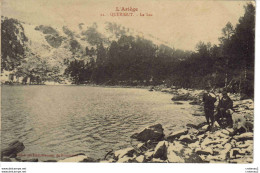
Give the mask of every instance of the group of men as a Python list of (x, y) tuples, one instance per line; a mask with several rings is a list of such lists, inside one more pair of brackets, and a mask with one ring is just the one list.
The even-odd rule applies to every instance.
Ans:
[(223, 97), (219, 98), (219, 102), (216, 108), (216, 111), (214, 111), (215, 107), (215, 103), (217, 100), (216, 96), (209, 86), (206, 90), (207, 92), (203, 94), (204, 109), (205, 113), (206, 120), (209, 125), (209, 127), (213, 127), (215, 121), (222, 127), (227, 127), (231, 128), (233, 127), (232, 112), (233, 106), (233, 102), (227, 94), (227, 91), (225, 90), (222, 91), (222, 96)]

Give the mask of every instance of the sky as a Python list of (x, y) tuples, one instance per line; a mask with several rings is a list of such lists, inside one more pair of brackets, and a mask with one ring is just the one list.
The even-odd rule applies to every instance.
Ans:
[[(150, 34), (168, 43), (172, 47), (185, 50), (194, 50), (196, 45), (199, 41), (210, 42), (213, 44), (219, 44), (218, 39), (221, 35), (221, 30), (229, 21), (235, 26), (238, 22), (239, 18), (244, 15), (244, 10), (243, 6), (247, 3), (244, 1), (205, 1), (189, 0), (184, 1), (178, 0), (96, 0), (2, 0), (2, 15), (15, 18), (25, 22), (38, 25), (42, 24), (44, 25), (77, 27), (79, 23), (84, 23), (87, 25), (96, 22), (115, 22), (124, 26), (146, 34)], [(133, 13), (134, 16), (110, 16), (110, 14), (116, 12), (116, 7), (120, 9), (130, 7), (139, 9)], [(140, 16), (140, 13), (146, 15), (146, 13), (152, 14), (152, 16)], [(122, 11), (125, 12), (132, 12), (130, 11)]]

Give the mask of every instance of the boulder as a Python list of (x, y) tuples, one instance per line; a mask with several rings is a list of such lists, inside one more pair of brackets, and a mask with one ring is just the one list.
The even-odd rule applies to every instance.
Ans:
[(148, 150), (148, 149), (145, 143), (138, 143), (140, 144), (136, 144), (138, 145), (136, 146), (139, 150), (143, 152), (144, 151)]
[(217, 131), (214, 135), (214, 136), (222, 138), (228, 138), (229, 136), (225, 134), (220, 131)]
[(188, 148), (184, 148), (182, 152), (183, 153), (182, 156), (183, 154), (185, 158), (189, 158), (190, 155), (192, 155), (194, 150), (190, 148), (186, 147)]
[(147, 151), (144, 155), (146, 160), (151, 160), (153, 157), (154, 151)]
[(207, 155), (212, 155), (213, 154), (213, 150), (209, 147), (208, 147), (204, 149), (197, 148), (195, 151), (196, 153), (200, 155), (200, 154)]
[(212, 142), (214, 141), (212, 140), (208, 137), (206, 137), (201, 144), (201, 147), (204, 148), (206, 148), (209, 144), (210, 146), (211, 141)]
[(202, 122), (204, 123), (201, 123), (197, 125), (197, 129), (201, 129), (203, 126), (208, 125), (207, 122)]
[(222, 132), (223, 134), (228, 136), (229, 134), (230, 136), (230, 132), (228, 130), (224, 129), (220, 130), (221, 134)]
[(187, 143), (192, 143), (196, 141), (196, 139), (193, 139), (191, 135), (187, 134), (188, 135), (182, 135), (179, 139), (179, 141)]
[(201, 142), (197, 141), (196, 142), (189, 144), (188, 143), (188, 147), (193, 149), (194, 148), (198, 148), (200, 143)]
[(234, 148), (230, 150), (230, 158), (236, 158), (236, 155), (238, 155), (240, 150), (239, 148)]
[(11, 158), (15, 158), (19, 152), (23, 151), (25, 147), (23, 143), (17, 140), (16, 140), (12, 142), (8, 145), (8, 147), (2, 150), (1, 153), (1, 157), (6, 156)]
[(172, 99), (170, 100), (175, 101), (184, 101), (191, 100), (194, 98), (192, 97), (191, 97), (189, 93), (184, 94), (174, 95)]
[(248, 133), (243, 133), (239, 135), (235, 136), (234, 135), (234, 139), (238, 141), (253, 140), (253, 133), (251, 132), (246, 132)]
[(140, 141), (141, 141), (145, 142), (149, 140), (158, 141), (162, 140), (164, 137), (163, 129), (161, 124), (155, 124), (157, 125), (150, 126), (144, 129), (142, 132), (132, 135), (131, 138), (134, 138)]
[(232, 146), (230, 143), (226, 143), (224, 146), (224, 151), (223, 149), (220, 153), (221, 155), (225, 155), (231, 150)]
[(167, 158), (168, 162), (173, 163), (184, 163), (184, 159), (183, 159), (177, 155), (174, 151), (168, 151), (167, 154)]
[(202, 159), (198, 154), (194, 153), (192, 154), (187, 158), (185, 158), (185, 163), (204, 163), (206, 162), (202, 160)]
[(244, 141), (243, 144), (238, 145), (237, 147), (240, 148), (248, 148), (248, 147), (253, 145), (253, 140), (246, 140), (248, 141)]
[(179, 105), (183, 105), (183, 103), (178, 101), (174, 101), (174, 104)]
[[(222, 161), (222, 162), (226, 160), (226, 156), (224, 155), (219, 155), (211, 156), (213, 155), (208, 155), (206, 159), (205, 160), (210, 162), (211, 163), (217, 163), (214, 161)], [(215, 162), (212, 162), (213, 161)]]
[(189, 132), (188, 131), (187, 129), (181, 129), (183, 130), (178, 130), (180, 131), (172, 132), (169, 136), (168, 134), (167, 140), (171, 141), (176, 140), (174, 139), (181, 137), (179, 136), (185, 135)]
[(178, 141), (174, 141), (174, 143), (170, 143), (169, 146), (170, 147), (172, 147), (170, 149), (175, 152), (178, 153), (179, 153), (183, 150), (184, 146), (183, 144), (182, 144)]
[(169, 145), (167, 141), (160, 141), (157, 145), (154, 151), (153, 157), (155, 158), (159, 158), (163, 160), (166, 160), (167, 158), (167, 151), (168, 145)]
[(188, 123), (189, 124), (186, 124), (187, 129), (188, 128), (191, 128), (198, 129), (197, 125)]
[(135, 159), (138, 163), (142, 163), (146, 160), (145, 159), (144, 155), (141, 155), (135, 158)]
[(133, 155), (135, 151), (133, 147), (128, 147), (130, 148), (127, 148), (115, 151), (114, 155), (114, 159), (118, 160), (119, 159), (125, 156), (133, 157)]
[(162, 160), (158, 158), (153, 158), (151, 161), (151, 162), (156, 163), (166, 163), (166, 161), (164, 160)]
[(194, 116), (205, 116), (205, 113), (200, 111), (195, 111), (195, 112), (191, 114)]
[(205, 130), (207, 130), (209, 127), (209, 125), (205, 125), (200, 129)]
[(199, 100), (194, 100), (188, 103), (191, 105), (200, 105), (201, 103), (201, 101)]

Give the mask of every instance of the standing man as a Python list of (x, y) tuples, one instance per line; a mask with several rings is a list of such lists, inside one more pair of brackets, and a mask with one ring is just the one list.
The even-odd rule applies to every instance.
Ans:
[[(224, 118), (226, 119), (226, 123), (228, 127), (232, 128), (233, 126), (232, 114), (233, 110), (232, 112), (233, 106), (233, 102), (227, 94), (227, 92), (225, 89), (222, 93), (222, 97), (219, 101), (218, 108), (217, 106), (218, 114), (217, 112), (218, 121), (221, 122), (220, 126), (221, 125), (224, 125), (222, 124)], [(222, 123), (220, 120), (221, 117), (222, 121)]]
[(214, 115), (214, 103), (216, 102), (216, 98), (214, 94), (211, 92), (210, 91), (211, 88), (209, 87), (206, 88), (206, 93), (203, 94), (204, 109), (206, 120), (209, 126), (210, 126), (209, 118), (211, 121), (211, 126), (213, 126), (215, 120)]

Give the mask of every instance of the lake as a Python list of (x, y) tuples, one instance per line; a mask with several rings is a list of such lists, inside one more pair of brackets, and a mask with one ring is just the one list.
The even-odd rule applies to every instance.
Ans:
[(21, 153), (25, 155), (34, 154), (41, 154), (50, 155), (50, 157), (39, 157), (40, 161), (51, 159), (59, 160), (66, 157), (59, 155), (73, 155), (79, 153), (84, 153), (89, 156), (95, 158), (103, 158), (108, 151), (122, 148), (129, 147), (131, 141), (130, 136), (136, 132), (140, 131), (147, 126), (159, 123), (163, 125), (164, 131), (166, 135), (175, 130), (181, 129), (188, 123), (197, 124), (204, 121), (205, 117), (195, 117), (191, 115), (193, 107), (186, 102), (182, 105), (176, 105), (171, 101), (172, 95), (160, 92), (150, 92), (146, 89), (126, 88), (112, 88), (81, 86), (2, 86), (1, 93), (2, 91), (2, 118), (1, 127), (2, 147), (6, 147), (8, 143), (17, 139), (24, 143), (26, 149)]

